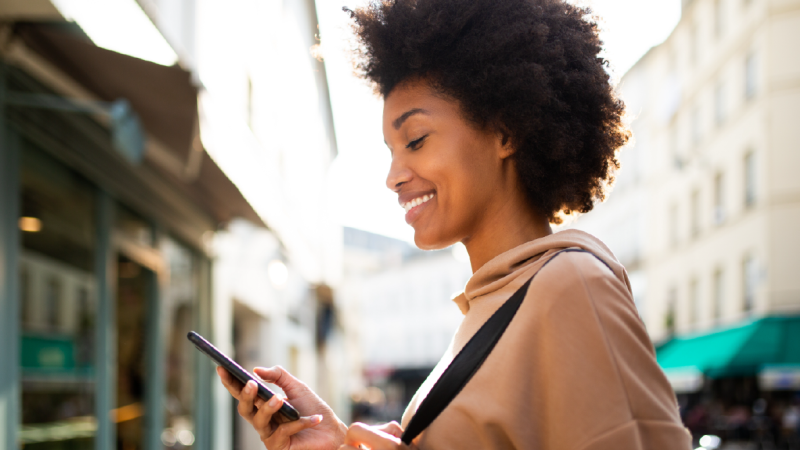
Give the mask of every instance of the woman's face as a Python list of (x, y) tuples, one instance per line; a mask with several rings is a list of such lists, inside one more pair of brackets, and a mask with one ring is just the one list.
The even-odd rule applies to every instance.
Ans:
[(457, 242), (465, 242), (485, 224), (495, 205), (505, 195), (503, 178), (509, 161), (504, 161), (512, 152), (498, 133), (477, 129), (463, 117), (458, 103), (438, 95), (423, 81), (407, 81), (393, 89), (384, 101), (383, 122), (384, 138), (392, 154), (392, 163), (387, 179), (387, 186), (399, 195), (399, 204), (406, 210), (405, 220), (415, 229), (415, 242), (419, 248), (428, 249), (444, 248)]

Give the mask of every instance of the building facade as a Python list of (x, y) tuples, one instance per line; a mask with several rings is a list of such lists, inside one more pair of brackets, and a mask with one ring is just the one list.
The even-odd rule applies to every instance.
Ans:
[[(108, 120), (104, 92), (127, 92), (126, 100), (140, 109), (148, 100), (135, 94), (138, 83), (104, 76), (94, 84), (61, 65), (76, 53), (103, 65), (126, 64), (132, 69), (179, 75), (180, 69), (159, 67), (94, 47), (76, 31), (61, 32), (45, 25), (8, 25), (0, 64), (2, 100), (2, 223), (2, 337), (0, 343), (4, 359), (0, 388), (3, 421), (0, 431), (3, 448), (64, 448), (149, 448), (176, 446), (210, 448), (212, 365), (184, 349), (187, 331), (212, 332), (210, 287), (211, 259), (205, 239), (228, 214), (257, 216), (209, 158), (201, 162), (201, 172), (209, 178), (180, 179), (169, 172), (147, 151), (136, 161), (114, 139), (119, 127)], [(163, 113), (180, 114), (179, 107), (142, 116), (145, 133), (154, 133), (146, 124)], [(192, 89), (186, 81), (173, 85), (151, 84), (149, 89)], [(226, 207), (205, 197), (206, 189), (219, 189)], [(161, 149), (177, 159), (188, 149), (176, 146)], [(155, 132), (149, 144), (171, 137)], [(57, 38), (51, 53), (42, 49)]]
[[(204, 147), (224, 172), (231, 178), (270, 229), (237, 223), (215, 238), (214, 309), (215, 345), (239, 358), (245, 367), (283, 365), (322, 396), (341, 417), (349, 417), (343, 349), (339, 342), (340, 329), (322, 324), (335, 310), (332, 294), (341, 279), (341, 227), (333, 221), (332, 202), (328, 195), (328, 171), (337, 151), (324, 62), (314, 57), (314, 47), (319, 43), (316, 8), (313, 1), (252, 1), (222, 2), (210, 1), (140, 0), (140, 5), (186, 64), (201, 87), (199, 95), (199, 135)], [(216, 448), (256, 449), (263, 447), (255, 430), (235, 412), (235, 402), (221, 385), (215, 385), (213, 394), (219, 407), (214, 410)]]
[(797, 442), (796, 415), (800, 373), (799, 341), (800, 287), (800, 177), (795, 173), (800, 167), (800, 53), (794, 48), (800, 37), (800, 2), (793, 0), (683, 0), (681, 20), (668, 38), (652, 49), (623, 76), (617, 89), (627, 108), (633, 139), (619, 154), (622, 167), (608, 200), (569, 225), (589, 231), (605, 241), (629, 271), (635, 302), (656, 349), (656, 356), (678, 396), (682, 418), (697, 442), (706, 434), (721, 436), (724, 442), (739, 440), (790, 446)]
[(626, 105), (634, 140), (619, 154), (622, 167), (608, 200), (570, 225), (591, 232), (605, 241), (629, 270), (638, 308), (655, 343), (674, 336), (703, 332), (753, 317), (800, 311), (800, 283), (791, 272), (799, 266), (800, 183), (794, 173), (800, 162), (800, 136), (794, 124), (800, 117), (800, 109), (793, 105), (800, 92), (796, 86), (800, 76), (800, 57), (791, 46), (799, 37), (800, 2), (786, 1), (684, 0), (681, 20), (666, 41), (652, 49), (621, 78), (618, 91)]
[[(3, 364), (0, 373), (0, 447), (52, 449), (262, 448), (253, 430), (237, 418), (232, 398), (216, 380), (212, 364), (187, 345), (186, 332), (196, 330), (249, 367), (282, 364), (318, 390), (344, 418), (350, 403), (339, 386), (338, 328), (330, 327), (335, 287), (340, 278), (341, 230), (329, 218), (325, 185), (328, 164), (337, 155), (323, 63), (311, 55), (317, 27), (313, 2), (244, 2), (233, 6), (201, 1), (115, 1), (144, 14), (178, 56), (174, 66), (163, 66), (98, 47), (80, 26), (78, 1), (4, 1), (0, 8), (0, 202), (3, 206), (0, 239), (0, 355), (19, 364)], [(106, 22), (123, 26), (127, 18), (107, 16)]]
[(791, 272), (800, 265), (800, 182), (794, 172), (800, 161), (796, 123), (800, 116), (796, 101), (800, 93), (800, 56), (792, 47), (800, 36), (800, 2), (784, 1), (696, 0), (684, 3), (681, 20), (670, 37), (643, 57), (623, 78), (619, 88), (632, 116), (636, 142), (632, 151), (645, 161), (642, 177), (647, 198), (645, 208), (646, 305), (642, 315), (655, 342), (673, 335), (704, 331), (751, 317), (800, 311), (800, 280)]

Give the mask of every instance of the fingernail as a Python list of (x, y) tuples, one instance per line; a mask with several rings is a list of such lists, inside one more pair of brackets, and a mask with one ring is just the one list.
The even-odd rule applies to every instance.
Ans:
[(322, 421), (323, 417), (322, 415), (313, 415), (311, 419), (312, 423), (318, 424), (319, 423)]
[(269, 400), (268, 405), (269, 407), (273, 408), (277, 406), (279, 402), (279, 398), (278, 400), (277, 396), (274, 396)]
[(246, 388), (248, 393), (252, 393), (256, 391), (256, 386), (255, 382), (252, 381), (248, 381), (247, 384)]

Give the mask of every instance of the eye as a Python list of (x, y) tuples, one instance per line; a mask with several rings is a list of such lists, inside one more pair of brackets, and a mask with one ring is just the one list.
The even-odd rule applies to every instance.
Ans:
[(429, 135), (425, 135), (421, 137), (420, 138), (410, 142), (406, 147), (408, 149), (414, 150), (418, 150), (423, 142), (428, 136)]

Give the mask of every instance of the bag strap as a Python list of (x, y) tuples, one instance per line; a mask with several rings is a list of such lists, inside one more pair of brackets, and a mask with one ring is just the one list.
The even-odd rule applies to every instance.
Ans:
[(521, 304), (534, 277), (550, 262), (560, 253), (571, 252), (579, 252), (588, 253), (594, 256), (610, 269), (607, 263), (592, 253), (578, 248), (568, 248), (557, 252), (550, 257), (525, 284), (516, 291), (483, 325), (456, 356), (421, 403), (401, 437), (402, 442), (408, 445), (423, 431), (431, 424), (465, 386), (482, 365), (495, 346), (515, 315)]

